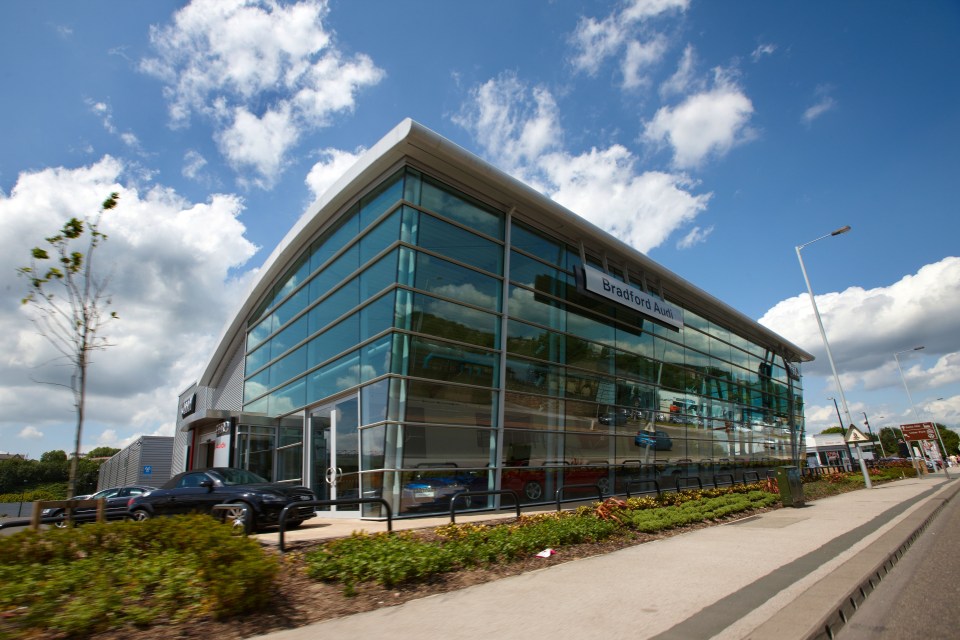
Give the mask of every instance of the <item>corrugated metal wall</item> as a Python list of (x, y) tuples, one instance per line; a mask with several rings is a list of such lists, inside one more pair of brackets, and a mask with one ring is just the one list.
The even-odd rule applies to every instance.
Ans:
[(137, 484), (153, 486), (160, 486), (172, 476), (174, 437), (143, 436), (136, 441), (116, 454), (100, 466), (97, 490), (118, 486)]

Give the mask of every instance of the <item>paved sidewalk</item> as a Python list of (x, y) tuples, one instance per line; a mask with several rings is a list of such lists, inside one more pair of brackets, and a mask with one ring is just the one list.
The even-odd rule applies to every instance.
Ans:
[[(797, 509), (785, 508), (649, 543), (391, 607), (260, 636), (261, 640), (302, 640), (324, 637), (415, 639), (452, 635), (462, 640), (496, 637), (500, 640), (576, 637), (580, 639), (679, 639), (754, 640), (826, 637), (827, 625), (841, 626), (843, 612), (870, 591), (869, 578), (877, 582), (896, 556), (915, 539), (941, 506), (960, 490), (960, 482), (947, 482), (940, 473), (819, 500)], [(322, 526), (295, 532), (296, 536), (343, 535), (354, 529), (379, 530), (383, 523), (325, 521)], [(425, 526), (424, 520), (396, 522), (399, 527)]]

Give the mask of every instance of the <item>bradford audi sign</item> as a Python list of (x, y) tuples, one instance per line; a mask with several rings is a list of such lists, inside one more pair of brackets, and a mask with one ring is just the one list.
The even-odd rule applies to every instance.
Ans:
[(637, 288), (610, 277), (604, 272), (589, 266), (583, 266), (584, 285), (587, 290), (610, 300), (633, 309), (645, 315), (678, 329), (683, 328), (683, 311), (678, 307), (669, 304), (657, 297), (644, 292)]

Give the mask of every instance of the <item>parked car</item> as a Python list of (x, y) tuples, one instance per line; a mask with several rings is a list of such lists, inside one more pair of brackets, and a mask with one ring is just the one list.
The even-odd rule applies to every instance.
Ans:
[(652, 432), (642, 430), (637, 432), (635, 439), (635, 445), (641, 447), (646, 446), (646, 443), (651, 440), (653, 441), (653, 449), (656, 451), (672, 451), (672, 439), (664, 430), (656, 430)]
[[(144, 520), (152, 517), (192, 513), (203, 513), (214, 514), (213, 506), (223, 504), (237, 505), (235, 509), (225, 510), (224, 517), (227, 521), (249, 533), (278, 524), (280, 514), (284, 507), (294, 502), (317, 500), (312, 491), (305, 487), (268, 481), (254, 473), (243, 469), (227, 467), (218, 467), (184, 472), (173, 477), (159, 489), (129, 499), (127, 507), (130, 517), (136, 520)], [(294, 529), (305, 520), (315, 516), (315, 506), (302, 506), (289, 516), (285, 526)]]
[[(145, 485), (130, 485), (105, 489), (90, 495), (75, 496), (73, 500), (94, 500), (105, 499), (105, 517), (110, 520), (127, 517), (127, 504), (131, 497), (137, 496), (157, 488)], [(78, 507), (73, 510), (73, 517), (79, 522), (95, 520), (96, 507)], [(41, 518), (62, 516), (65, 510), (61, 507), (42, 509)], [(55, 523), (55, 527), (61, 528), (66, 526), (66, 520)]]
[[(605, 464), (573, 464), (567, 461), (546, 461), (543, 467), (519, 468), (508, 468), (503, 470), (501, 478), (501, 487), (505, 490), (513, 490), (517, 492), (522, 502), (541, 502), (554, 499), (555, 494), (548, 495), (545, 488), (551, 484), (558, 485), (562, 479), (563, 486), (578, 485), (597, 485), (606, 497), (610, 494), (611, 485), (609, 479), (610, 468)], [(572, 493), (563, 494), (563, 498), (588, 496), (591, 494), (581, 491), (576, 494)], [(553, 482), (547, 483), (549, 473)]]

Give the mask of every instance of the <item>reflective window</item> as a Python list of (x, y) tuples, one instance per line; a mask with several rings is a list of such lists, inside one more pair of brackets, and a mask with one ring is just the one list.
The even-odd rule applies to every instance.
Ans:
[(497, 392), (491, 390), (419, 380), (407, 380), (406, 388), (405, 420), (409, 422), (439, 424), (495, 426)]
[(507, 347), (509, 352), (555, 362), (563, 362), (563, 355), (564, 335), (514, 320), (509, 320), (508, 325)]
[(413, 294), (403, 312), (404, 316), (398, 317), (398, 325), (416, 332), (492, 348), (497, 346), (500, 320), (499, 316), (421, 294)]
[(489, 272), (502, 274), (502, 246), (496, 243), (449, 223), (440, 220), (428, 214), (421, 214), (420, 218), (417, 245), (469, 264)]
[(549, 239), (519, 223), (514, 223), (511, 228), (511, 246), (525, 251), (557, 266), (564, 267), (564, 248), (562, 243)]
[(496, 352), (468, 348), (455, 344), (417, 338), (411, 338), (410, 346), (409, 375), (419, 377), (491, 387), (497, 385), (499, 357)]
[(443, 186), (424, 176), (422, 180), (421, 195), (419, 204), (423, 207), (494, 238), (503, 240), (503, 216), (469, 198), (462, 194), (456, 194), (448, 187)]
[(430, 293), (464, 302), (493, 311), (500, 311), (500, 293), (501, 285), (499, 280), (439, 258), (418, 252), (416, 264), (415, 286)]

